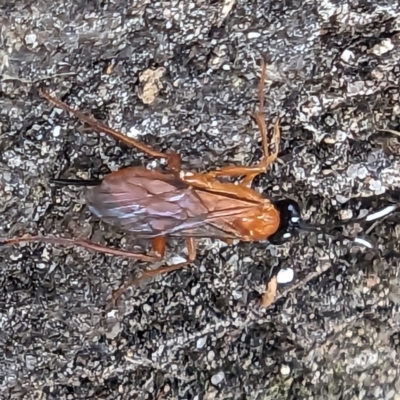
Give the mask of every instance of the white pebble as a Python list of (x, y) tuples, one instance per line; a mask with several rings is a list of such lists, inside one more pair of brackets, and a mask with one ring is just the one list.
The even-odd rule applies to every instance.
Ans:
[(380, 190), (382, 185), (381, 181), (372, 179), (369, 182), (369, 186), (370, 190), (375, 191), (376, 191)]
[(200, 285), (199, 284), (197, 285), (192, 288), (191, 289), (191, 295), (194, 296), (197, 294), (197, 290), (200, 289)]
[(281, 375), (286, 376), (288, 376), (290, 374), (291, 370), (289, 366), (287, 365), (282, 365), (280, 369), (280, 371)]
[(351, 51), (347, 49), (345, 49), (342, 54), (341, 57), (341, 58), (344, 62), (348, 63), (354, 59), (354, 53)]
[(30, 33), (25, 36), (25, 43), (29, 45), (32, 45), (36, 43), (37, 38), (35, 33)]
[(339, 203), (343, 204), (347, 202), (348, 200), (349, 202), (349, 198), (346, 197), (338, 194), (337, 196), (336, 194), (336, 199)]
[(223, 371), (221, 371), (211, 377), (211, 382), (213, 385), (217, 385), (222, 382), (225, 378), (225, 375)]
[(200, 338), (199, 338), (196, 343), (196, 348), (198, 349), (202, 349), (206, 343), (206, 338), (204, 337)]
[(368, 171), (366, 167), (362, 166), (359, 169), (358, 167), (357, 174), (358, 178), (362, 180), (366, 178), (367, 177), (369, 172)]
[(59, 126), (55, 126), (53, 130), (53, 136), (56, 137), (60, 136), (61, 131), (61, 127)]
[(380, 56), (392, 50), (393, 50), (394, 46), (391, 40), (389, 39), (383, 39), (382, 42), (374, 46), (371, 52), (378, 56)]
[(277, 282), (280, 284), (291, 283), (289, 282), (293, 281), (294, 275), (294, 270), (291, 268), (284, 268), (279, 271), (277, 275)]
[(259, 37), (262, 35), (258, 32), (249, 32), (247, 35), (248, 39), (254, 39)]
[(142, 135), (143, 133), (141, 131), (134, 127), (133, 127), (127, 132), (127, 136), (131, 138), (136, 138)]
[(353, 211), (351, 210), (341, 210), (339, 213), (339, 218), (342, 220), (347, 220), (352, 218), (353, 216)]
[(144, 304), (143, 307), (143, 311), (146, 313), (150, 313), (151, 311), (151, 306), (148, 304)]
[(183, 257), (179, 256), (174, 256), (168, 261), (172, 264), (176, 264), (185, 262), (187, 260)]
[(118, 313), (117, 310), (114, 309), (114, 310), (109, 311), (107, 314), (107, 318), (116, 318)]

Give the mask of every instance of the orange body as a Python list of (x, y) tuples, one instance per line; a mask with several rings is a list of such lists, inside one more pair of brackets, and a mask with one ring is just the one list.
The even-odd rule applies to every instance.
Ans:
[[(96, 131), (107, 135), (152, 157), (166, 159), (169, 172), (151, 171), (144, 168), (133, 167), (111, 173), (95, 186), (88, 189), (86, 195), (87, 205), (92, 212), (107, 223), (111, 224), (139, 237), (152, 238), (153, 255), (111, 248), (83, 239), (70, 239), (55, 237), (28, 236), (6, 239), (3, 244), (11, 245), (23, 242), (44, 242), (56, 244), (81, 246), (90, 250), (147, 261), (158, 261), (163, 258), (166, 248), (166, 237), (171, 236), (185, 237), (188, 253), (188, 260), (174, 265), (164, 266), (152, 271), (144, 271), (143, 275), (149, 277), (175, 270), (183, 267), (196, 259), (196, 246), (195, 239), (201, 237), (218, 238), (224, 240), (238, 239), (244, 241), (258, 241), (265, 240), (278, 231), (280, 224), (279, 211), (272, 203), (250, 188), (253, 178), (266, 170), (276, 160), (279, 149), (280, 132), (278, 122), (275, 123), (272, 140), (268, 140), (266, 126), (262, 112), (264, 104), (263, 88), (266, 76), (266, 64), (262, 62), (261, 77), (258, 89), (259, 111), (253, 114), (260, 131), (264, 156), (256, 166), (227, 166), (220, 169), (203, 173), (186, 172), (181, 169), (181, 159), (178, 153), (164, 153), (156, 150), (107, 126), (94, 118), (72, 108), (62, 101), (52, 96), (45, 91), (41, 91), (41, 95), (54, 105), (70, 113)], [(220, 177), (244, 177), (238, 185), (219, 181)], [(127, 287), (137, 282), (134, 278), (118, 290), (113, 299), (117, 299)], [(75, 180), (69, 184), (77, 184)]]
[[(236, 238), (245, 241), (258, 241), (266, 239), (277, 231), (280, 222), (279, 213), (270, 201), (251, 189), (242, 187), (228, 183), (222, 183), (213, 177), (213, 186), (217, 181), (222, 191), (226, 186), (226, 192), (235, 188), (235, 193), (227, 195), (213, 193), (211, 189), (193, 187), (185, 181), (172, 174), (149, 170), (139, 167), (131, 167), (107, 175), (99, 186), (88, 189), (86, 195), (86, 201), (91, 212), (107, 223), (132, 233), (136, 236), (141, 237), (153, 238), (162, 236), (205, 237), (224, 239), (232, 239)], [(245, 200), (241, 192), (243, 189), (252, 192), (253, 197), (251, 201)], [(188, 179), (195, 174), (186, 174)]]

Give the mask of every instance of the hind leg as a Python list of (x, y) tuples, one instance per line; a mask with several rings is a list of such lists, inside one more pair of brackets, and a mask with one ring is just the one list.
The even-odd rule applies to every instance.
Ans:
[(130, 138), (119, 132), (109, 127), (103, 123), (95, 119), (94, 117), (87, 115), (80, 111), (72, 108), (62, 101), (50, 95), (49, 93), (42, 89), (40, 93), (46, 100), (65, 111), (70, 113), (82, 122), (87, 124), (94, 130), (99, 133), (105, 133), (116, 140), (118, 140), (127, 145), (136, 148), (149, 156), (157, 158), (163, 158), (167, 160), (168, 164), (172, 171), (176, 172), (180, 172), (180, 163), (181, 165), (180, 156), (176, 153), (166, 153), (160, 152), (145, 144), (137, 140)]
[(155, 262), (160, 260), (159, 255), (155, 256), (133, 252), (121, 249), (116, 249), (103, 245), (95, 243), (85, 239), (73, 239), (54, 237), (31, 236), (27, 235), (26, 236), (7, 239), (0, 241), (0, 246), (10, 246), (25, 243), (45, 243), (56, 244), (69, 247), (81, 247), (94, 252), (107, 254), (111, 255), (137, 259), (142, 261)]

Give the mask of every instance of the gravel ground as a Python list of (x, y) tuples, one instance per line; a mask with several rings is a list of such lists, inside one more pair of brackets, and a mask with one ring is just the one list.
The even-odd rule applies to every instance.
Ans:
[[(38, 95), (38, 87), (46, 84), (57, 97), (158, 148), (179, 150), (186, 168), (201, 170), (230, 164), (255, 163), (261, 156), (258, 132), (250, 113), (254, 110), (261, 58), (264, 54), (269, 62), (265, 113), (269, 121), (279, 115), (283, 129), (280, 160), (254, 184), (270, 196), (289, 196), (302, 202), (305, 218), (321, 223), (343, 210), (361, 212), (387, 204), (389, 196), (400, 198), (400, 147), (397, 135), (379, 129), (399, 129), (400, 6), (392, 1), (269, 1), (138, 1), (28, 0), (1, 3), (0, 24), (0, 236), (5, 237), (27, 233), (90, 237), (95, 241), (121, 247), (137, 244), (134, 240), (97, 222), (83, 205), (81, 188), (58, 189), (48, 185), (49, 177), (97, 178), (124, 166), (145, 163), (154, 168), (158, 163), (104, 136), (92, 133), (71, 117), (56, 110)], [(399, 250), (396, 214), (377, 224), (369, 232), (382, 252), (379, 260), (363, 248), (321, 236), (302, 234), (283, 247), (263, 243), (227, 245), (209, 240), (200, 241), (198, 258), (191, 267), (127, 291), (116, 310), (107, 307), (112, 291), (145, 264), (72, 249), (33, 244), (1, 249), (0, 334), (0, 388), (4, 399), (400, 399), (399, 326), (400, 283), (397, 271)], [(293, 283), (279, 286), (277, 301), (266, 311), (257, 304), (272, 276), (288, 266), (296, 270)], [(184, 254), (181, 242), (170, 241), (169, 255)], [(145, 74), (155, 77), (156, 85), (146, 85)], [(354, 223), (349, 232), (365, 228)]]

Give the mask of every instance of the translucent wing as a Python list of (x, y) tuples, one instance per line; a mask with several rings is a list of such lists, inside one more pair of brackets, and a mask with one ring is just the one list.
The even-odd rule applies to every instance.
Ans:
[(87, 193), (87, 205), (92, 213), (107, 223), (133, 233), (138, 236), (150, 238), (162, 235), (204, 237), (232, 238), (236, 236), (225, 230), (219, 221), (228, 216), (239, 214), (253, 205), (239, 200), (234, 200), (210, 193), (197, 191), (171, 175), (136, 167), (131, 167), (106, 176), (100, 185), (89, 189)]

